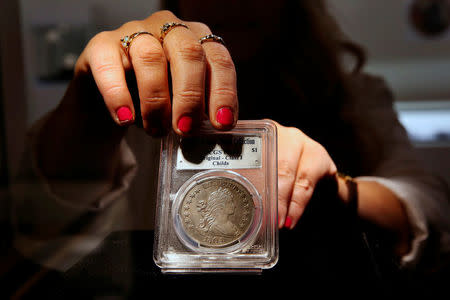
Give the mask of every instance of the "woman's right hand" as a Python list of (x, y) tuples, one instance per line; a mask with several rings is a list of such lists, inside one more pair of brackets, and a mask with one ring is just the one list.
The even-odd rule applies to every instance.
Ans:
[[(144, 20), (129, 22), (112, 31), (102, 32), (92, 38), (78, 59), (75, 69), (75, 79), (90, 77), (94, 80), (97, 88), (112, 119), (120, 126), (126, 126), (141, 118), (145, 131), (151, 135), (161, 135), (171, 126), (180, 135), (190, 134), (205, 117), (205, 105), (207, 100), (209, 119), (215, 128), (224, 130), (231, 129), (236, 123), (238, 116), (238, 106), (236, 86), (236, 75), (233, 62), (227, 49), (223, 44), (216, 42), (199, 43), (200, 38), (211, 33), (210, 29), (202, 23), (184, 22), (168, 11), (158, 11)], [(141, 115), (137, 115), (126, 79), (127, 72), (134, 72), (137, 84)], [(146, 31), (153, 35), (141, 34), (132, 41), (128, 55), (122, 47), (120, 39), (140, 31)], [(161, 42), (161, 26), (172, 21), (186, 24), (189, 29), (181, 26), (173, 27)], [(78, 84), (77, 87), (82, 89), (83, 85)]]
[[(236, 74), (233, 61), (226, 47), (218, 42), (199, 43), (200, 38), (211, 33), (210, 29), (202, 23), (184, 22), (168, 11), (158, 11), (144, 20), (128, 22), (116, 30), (99, 33), (91, 39), (77, 61), (73, 78), (60, 104), (47, 119), (40, 134), (38, 149), (39, 163), (44, 174), (49, 177), (83, 177), (87, 175), (103, 178), (113, 176), (117, 164), (120, 144), (125, 132), (124, 128), (141, 118), (144, 130), (151, 136), (162, 136), (172, 127), (178, 135), (190, 135), (208, 115), (213, 127), (222, 130), (232, 129), (238, 120), (238, 104), (236, 86)], [(153, 35), (141, 34), (132, 41), (127, 54), (121, 44), (121, 38), (140, 31), (146, 31)], [(181, 26), (175, 27), (168, 31), (163, 41), (160, 41), (161, 26), (172, 21), (186, 24), (189, 29)], [(126, 82), (129, 73), (133, 73), (137, 82)], [(134, 102), (139, 104), (139, 110), (133, 105), (132, 94), (139, 96)], [(208, 112), (204, 113), (207, 105)], [(142, 112), (137, 116), (136, 111)]]

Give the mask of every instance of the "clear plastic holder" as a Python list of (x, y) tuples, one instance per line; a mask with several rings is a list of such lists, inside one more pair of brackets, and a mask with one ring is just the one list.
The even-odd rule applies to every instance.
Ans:
[(258, 272), (273, 267), (278, 261), (277, 181), (277, 140), (276, 125), (271, 121), (260, 120), (256, 121), (239, 121), (234, 129), (226, 132), (218, 131), (211, 126), (209, 122), (204, 122), (197, 135), (183, 139), (172, 132), (162, 142), (159, 173), (159, 183), (153, 256), (155, 262), (165, 273), (221, 272)]

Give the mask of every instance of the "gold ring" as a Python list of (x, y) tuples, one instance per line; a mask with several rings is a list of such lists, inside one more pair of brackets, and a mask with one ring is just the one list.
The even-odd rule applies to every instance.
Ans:
[(155, 36), (151, 33), (146, 31), (140, 31), (135, 33), (134, 33), (129, 36), (126, 36), (120, 39), (122, 47), (123, 47), (127, 55), (128, 55), (129, 49), (131, 45), (131, 42), (138, 36), (143, 34), (147, 34), (153, 36)]
[(179, 26), (189, 29), (189, 27), (185, 24), (184, 23), (170, 22), (171, 23), (166, 23), (162, 26), (161, 27), (161, 32), (160, 39), (161, 43), (162, 43), (166, 35), (174, 28)]
[(209, 34), (205, 36), (204, 36), (199, 39), (199, 43), (202, 44), (209, 41), (218, 42), (224, 45), (225, 45), (225, 43), (223, 39), (219, 36), (213, 34)]

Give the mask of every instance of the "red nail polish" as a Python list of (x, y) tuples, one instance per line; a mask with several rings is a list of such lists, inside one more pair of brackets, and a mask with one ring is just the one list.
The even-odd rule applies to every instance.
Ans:
[(180, 118), (177, 125), (179, 130), (183, 132), (183, 133), (187, 133), (191, 130), (192, 126), (192, 118), (188, 116), (184, 116)]
[(233, 114), (230, 108), (226, 107), (223, 107), (217, 111), (216, 118), (216, 119), (221, 125), (228, 126), (233, 124), (234, 120)]
[(133, 115), (131, 111), (128, 107), (124, 106), (123, 106), (118, 109), (117, 109), (116, 113), (120, 122), (128, 122), (133, 120)]
[(286, 228), (290, 228), (292, 224), (292, 219), (288, 216), (286, 219), (284, 227)]

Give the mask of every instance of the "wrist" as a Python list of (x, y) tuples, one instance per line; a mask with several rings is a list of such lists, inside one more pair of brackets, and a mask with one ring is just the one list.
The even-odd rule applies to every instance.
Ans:
[(102, 115), (96, 120), (88, 113), (80, 113), (77, 106), (60, 106), (49, 115), (38, 132), (36, 138), (36, 156), (38, 165), (44, 175), (49, 178), (64, 178), (68, 176), (76, 178), (81, 177), (92, 176), (104, 178), (113, 176), (115, 170), (117, 165), (120, 145), (126, 131), (126, 128), (118, 126), (112, 121)]

